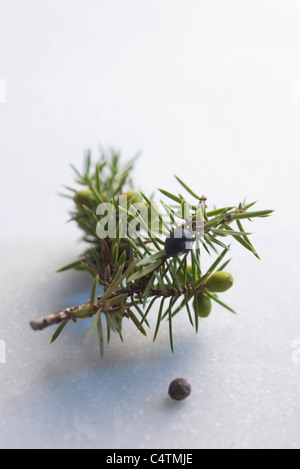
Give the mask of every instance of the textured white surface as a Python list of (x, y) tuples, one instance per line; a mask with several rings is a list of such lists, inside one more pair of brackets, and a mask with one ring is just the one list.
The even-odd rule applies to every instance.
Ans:
[[(299, 448), (300, 433), (300, 385), (299, 247), (298, 191), (300, 136), (299, 4), (295, 1), (217, 1), (213, 2), (157, 0), (69, 1), (2, 0), (0, 20), (0, 79), (6, 82), (6, 103), (0, 103), (1, 213), (0, 340), (6, 344), (6, 363), (0, 363), (1, 396), (0, 403), (0, 448), (75, 448)], [(155, 345), (125, 324), (124, 344), (114, 337), (101, 363), (96, 337), (88, 345), (81, 343), (88, 324), (70, 325), (56, 344), (48, 345), (52, 330), (36, 333), (29, 328), (28, 320), (87, 298), (90, 280), (77, 273), (54, 274), (56, 269), (73, 259), (81, 250), (77, 228), (66, 223), (69, 202), (56, 196), (63, 184), (70, 184), (73, 178), (67, 163), (81, 164), (83, 150), (90, 145), (95, 151), (98, 143), (123, 148), (125, 157), (143, 149), (135, 174), (143, 189), (150, 194), (155, 187), (177, 190), (173, 172), (208, 197), (208, 204), (228, 205), (244, 199), (259, 200), (257, 208), (276, 208), (274, 217), (248, 224), (262, 262), (234, 244), (231, 269), (236, 285), (222, 297), (240, 313), (237, 317), (216, 306), (196, 336), (183, 313), (174, 323), (175, 355), (170, 353), (167, 328), (163, 328)], [(180, 375), (190, 380), (193, 392), (184, 402), (174, 403), (166, 396), (170, 380)]]

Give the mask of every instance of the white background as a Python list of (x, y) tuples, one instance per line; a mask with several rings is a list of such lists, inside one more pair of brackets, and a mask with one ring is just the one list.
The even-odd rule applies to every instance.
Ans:
[[(0, 0), (0, 117), (1, 225), (0, 340), (6, 344), (6, 363), (0, 363), (0, 448), (30, 448), (298, 448), (300, 439), (300, 372), (299, 247), (299, 213), (300, 87), (300, 4), (295, 0), (209, 0)], [(237, 317), (215, 305), (212, 315), (201, 323), (197, 337), (184, 312), (174, 323), (175, 355), (169, 351), (167, 324), (155, 344), (125, 325), (123, 345), (114, 337), (101, 363), (96, 338), (88, 345), (81, 343), (87, 326), (70, 326), (56, 344), (48, 346), (53, 329), (39, 333), (31, 331), (28, 320), (87, 299), (90, 280), (77, 273), (55, 274), (56, 269), (73, 260), (82, 250), (77, 227), (66, 223), (70, 202), (58, 196), (64, 184), (71, 184), (73, 176), (69, 162), (81, 167), (84, 150), (91, 147), (96, 160), (99, 144), (119, 148), (125, 159), (142, 150), (134, 175), (138, 186), (149, 194), (158, 186), (173, 191), (180, 190), (172, 174), (177, 174), (195, 189), (208, 197), (208, 206), (238, 204), (246, 196), (248, 201), (258, 200), (257, 209), (275, 208), (273, 218), (256, 220), (247, 229), (254, 232), (253, 241), (263, 261), (233, 244), (231, 269), (236, 285), (222, 298), (239, 312)], [(192, 384), (192, 396), (180, 403), (172, 402), (167, 395), (168, 383), (177, 376), (185, 376)]]

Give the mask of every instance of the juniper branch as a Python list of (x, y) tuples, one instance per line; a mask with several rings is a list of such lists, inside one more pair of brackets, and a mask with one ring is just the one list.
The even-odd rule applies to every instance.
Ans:
[[(76, 176), (76, 182), (82, 186), (80, 190), (64, 186), (73, 193), (69, 197), (74, 203), (70, 216), (84, 233), (83, 240), (90, 246), (77, 261), (70, 263), (58, 271), (62, 272), (69, 269), (85, 270), (94, 278), (90, 298), (85, 304), (65, 308), (30, 322), (32, 330), (42, 330), (50, 326), (59, 324), (50, 343), (58, 337), (68, 322), (93, 317), (92, 325), (87, 335), (89, 339), (94, 330), (98, 329), (101, 357), (103, 356), (104, 340), (101, 319), (103, 314), (106, 318), (108, 344), (111, 330), (118, 333), (122, 341), (122, 318), (129, 318), (141, 333), (147, 334), (142, 326), (143, 322), (149, 327), (147, 315), (156, 301), (160, 303), (154, 336), (156, 338), (161, 321), (166, 318), (169, 322), (170, 344), (173, 352), (172, 321), (173, 316), (183, 309), (187, 310), (190, 323), (198, 332), (199, 318), (207, 317), (210, 313), (212, 300), (232, 312), (235, 311), (218, 298), (217, 292), (224, 292), (233, 285), (232, 275), (223, 271), (229, 261), (221, 262), (230, 247), (224, 242), (224, 238), (231, 237), (259, 258), (240, 220), (269, 216), (273, 210), (248, 211), (256, 202), (207, 211), (206, 197), (197, 195), (199, 191), (191, 188), (177, 176), (176, 179), (190, 196), (196, 200), (189, 204), (181, 194), (174, 194), (159, 188), (162, 195), (171, 200), (170, 205), (160, 200), (170, 222), (165, 220), (153, 201), (142, 192), (134, 189), (131, 173), (135, 159), (130, 160), (124, 167), (120, 163), (120, 155), (112, 149), (110, 155), (102, 153), (99, 161), (93, 166), (90, 151), (86, 155), (82, 173), (72, 166)], [(99, 235), (97, 229), (99, 221), (109, 223), (109, 219), (102, 214), (98, 220), (98, 205), (104, 203), (109, 204), (115, 211), (116, 236)], [(205, 273), (201, 271), (200, 252), (202, 246), (209, 255), (212, 248), (217, 257)], [(131, 238), (123, 229), (129, 228), (132, 222), (139, 223), (136, 237)], [(146, 209), (146, 219), (136, 208), (136, 203), (141, 203), (143, 198)], [(183, 241), (196, 245), (196, 249), (183, 247)], [(192, 298), (195, 317), (193, 322), (189, 303)], [(102, 296), (96, 296), (96, 291), (100, 284), (103, 290)], [(119, 201), (121, 195), (127, 197), (125, 207)], [(175, 232), (181, 232), (183, 240), (176, 240)], [(132, 310), (133, 308), (142, 317), (141, 322)], [(236, 231), (229, 225), (235, 221), (237, 226)], [(127, 215), (124, 226), (123, 215)], [(222, 247), (222, 253), (218, 252), (218, 247)]]

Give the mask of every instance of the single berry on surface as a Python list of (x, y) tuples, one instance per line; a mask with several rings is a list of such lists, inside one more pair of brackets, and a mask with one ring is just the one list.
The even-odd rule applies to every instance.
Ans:
[(177, 400), (182, 400), (189, 396), (191, 392), (191, 386), (189, 382), (184, 378), (175, 378), (170, 384), (169, 388), (168, 393), (172, 399)]

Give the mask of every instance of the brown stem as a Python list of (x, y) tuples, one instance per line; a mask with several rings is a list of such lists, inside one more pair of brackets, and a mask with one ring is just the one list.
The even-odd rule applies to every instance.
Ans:
[(33, 330), (42, 330), (52, 325), (61, 323), (63, 321), (72, 319), (76, 317), (76, 315), (72, 312), (80, 307), (76, 306), (72, 306), (74, 307), (64, 309), (53, 313), (47, 316), (31, 321), (30, 324)]

